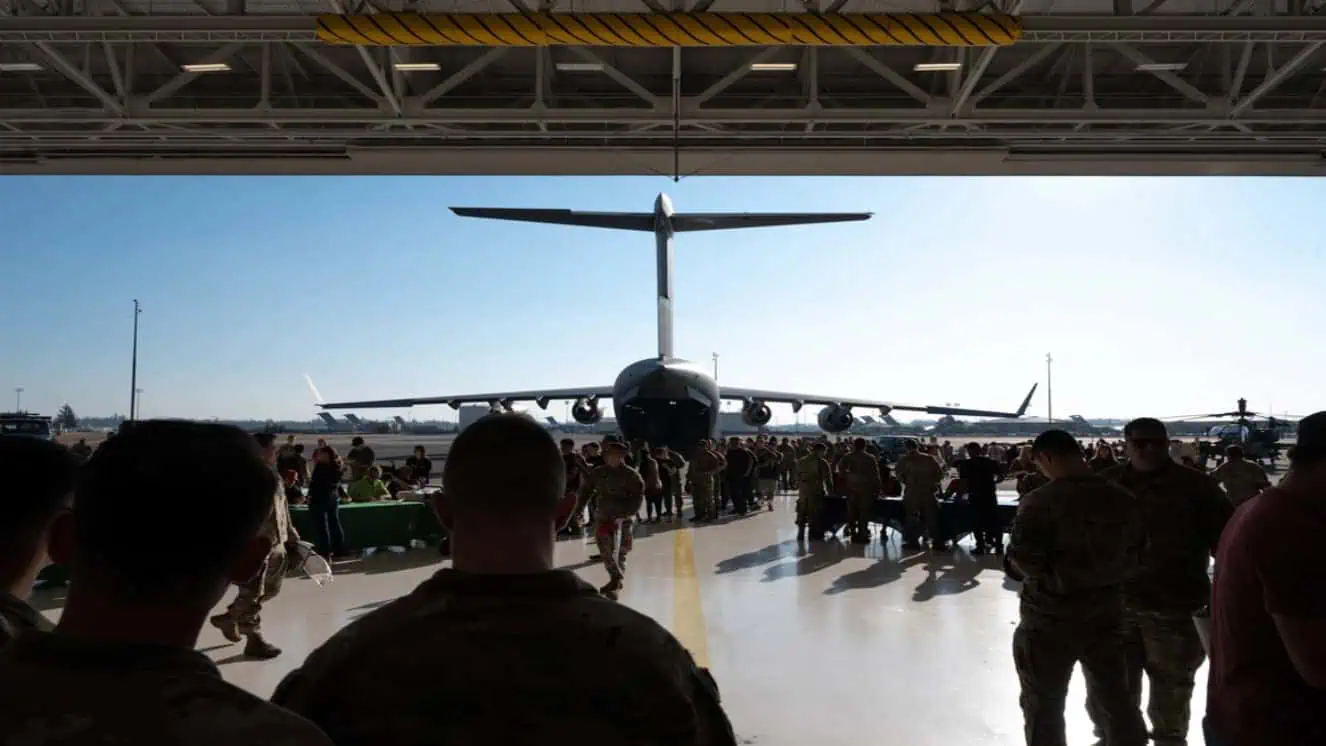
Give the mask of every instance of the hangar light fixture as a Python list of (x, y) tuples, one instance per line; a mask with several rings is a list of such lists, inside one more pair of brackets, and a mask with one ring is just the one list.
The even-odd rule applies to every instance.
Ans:
[(28, 62), (5, 62), (0, 64), (0, 72), (35, 72), (43, 70), (42, 66), (36, 63)]
[(232, 68), (226, 63), (221, 62), (217, 63), (209, 63), (187, 64), (181, 65), (181, 69), (186, 72), (193, 73), (228, 72)]
[(394, 69), (400, 72), (411, 72), (438, 71), (441, 69), (439, 63), (429, 62), (398, 62), (393, 65)]
[(1136, 70), (1140, 72), (1177, 72), (1182, 71), (1187, 68), (1187, 63), (1145, 63), (1137, 65)]
[(774, 71), (795, 71), (798, 67), (797, 63), (791, 62), (768, 62), (766, 63), (754, 63), (750, 65), (750, 71), (763, 71), (767, 72)]
[(914, 71), (919, 72), (951, 72), (960, 70), (962, 67), (962, 62), (933, 62), (931, 63), (919, 63), (915, 65)]
[(604, 68), (603, 64), (588, 62), (559, 62), (555, 64), (556, 70), (564, 72), (601, 72)]

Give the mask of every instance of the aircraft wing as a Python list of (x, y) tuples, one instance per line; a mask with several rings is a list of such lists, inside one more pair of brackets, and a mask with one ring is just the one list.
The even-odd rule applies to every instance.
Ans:
[(672, 216), (673, 229), (677, 232), (685, 232), (732, 229), (859, 221), (867, 220), (873, 217), (873, 213), (679, 213)]
[(651, 232), (654, 228), (654, 215), (650, 213), (616, 212), (585, 212), (561, 209), (529, 209), (507, 208), (465, 207), (450, 207), (451, 211), (458, 216), (515, 221)]
[(796, 408), (807, 404), (828, 406), (837, 404), (854, 407), (879, 409), (883, 414), (894, 410), (919, 412), (935, 415), (1000, 418), (1018, 418), (1023, 416), (1037, 388), (1035, 383), (1016, 412), (1003, 412), (943, 406), (917, 405), (863, 399), (828, 397), (817, 395), (727, 387), (721, 386), (721, 397), (725, 400), (752, 400), (791, 404)]
[(495, 404), (533, 401), (543, 409), (551, 400), (568, 400), (599, 397), (610, 398), (612, 391), (610, 386), (499, 392), (490, 393), (339, 402), (318, 402), (318, 406), (324, 409), (408, 408), (416, 406), (445, 404), (457, 410), (462, 404)]

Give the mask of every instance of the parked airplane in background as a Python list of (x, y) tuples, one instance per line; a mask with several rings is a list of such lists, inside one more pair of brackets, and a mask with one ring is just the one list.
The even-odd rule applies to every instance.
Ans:
[(580, 424), (595, 424), (603, 418), (599, 403), (604, 397), (611, 397), (619, 429), (626, 439), (641, 439), (690, 455), (700, 439), (716, 437), (720, 403), (724, 400), (740, 400), (743, 419), (750, 426), (766, 425), (772, 417), (768, 403), (788, 403), (797, 411), (807, 404), (823, 406), (818, 416), (818, 425), (828, 433), (844, 433), (855, 423), (853, 408), (874, 409), (886, 418), (893, 409), (931, 414), (982, 417), (1020, 417), (1025, 413), (1035, 386), (1015, 413), (933, 406), (769, 390), (719, 386), (703, 367), (673, 356), (673, 238), (676, 233), (868, 220), (872, 213), (676, 213), (667, 195), (659, 194), (652, 212), (584, 212), (552, 209), (450, 208), (458, 216), (651, 232), (655, 238), (657, 263), (658, 356), (627, 365), (612, 385), (326, 403), (319, 403), (323, 409), (401, 408), (444, 403), (457, 410), (464, 403), (482, 403), (509, 411), (516, 401), (533, 401), (543, 410), (551, 400), (574, 400), (571, 417)]

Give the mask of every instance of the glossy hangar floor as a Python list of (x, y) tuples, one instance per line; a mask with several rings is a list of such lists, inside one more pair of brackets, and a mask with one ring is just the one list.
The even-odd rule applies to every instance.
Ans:
[[(761, 745), (902, 743), (1023, 744), (1010, 640), (1017, 617), (1016, 587), (1006, 581), (996, 559), (971, 556), (969, 543), (952, 554), (902, 553), (896, 535), (885, 549), (877, 542), (865, 547), (836, 542), (798, 547), (791, 517), (792, 497), (781, 496), (775, 510), (704, 527), (672, 523), (639, 527), (622, 601), (670, 628), (717, 677), (727, 710), (742, 743)], [(316, 646), (349, 621), (410, 590), (439, 567), (435, 550), (385, 552), (339, 566), (333, 584), (320, 588), (307, 579), (289, 580), (279, 598), (264, 610), (264, 629), (286, 653), (272, 662), (247, 661), (209, 626), (198, 645), (218, 663), (227, 679), (264, 697)], [(559, 543), (557, 561), (596, 585), (607, 581), (602, 566), (588, 560), (590, 548), (583, 540)], [(1084, 690), (1080, 676), (1074, 676), (1067, 715), (1069, 744), (1093, 744), (1090, 724), (1083, 711)], [(1205, 699), (1205, 669), (1199, 673), (1190, 743), (1201, 744), (1199, 721)], [(60, 591), (39, 592), (36, 603), (58, 618)]]

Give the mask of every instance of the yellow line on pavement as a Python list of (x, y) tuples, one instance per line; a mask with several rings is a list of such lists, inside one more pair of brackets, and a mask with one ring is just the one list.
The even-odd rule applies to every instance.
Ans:
[(704, 615), (695, 561), (692, 529), (682, 528), (674, 532), (674, 562), (673, 633), (690, 652), (701, 667), (709, 667), (709, 658), (707, 642), (707, 628)]

